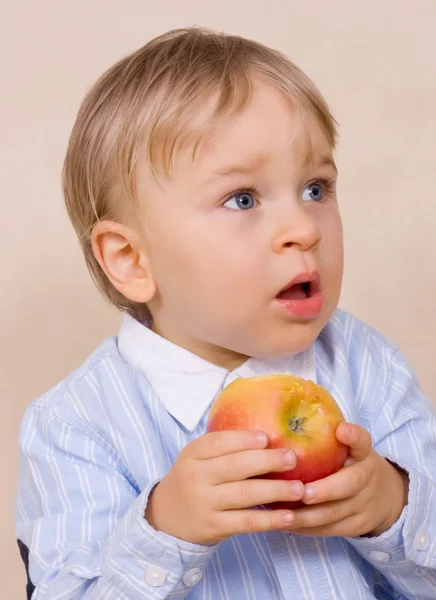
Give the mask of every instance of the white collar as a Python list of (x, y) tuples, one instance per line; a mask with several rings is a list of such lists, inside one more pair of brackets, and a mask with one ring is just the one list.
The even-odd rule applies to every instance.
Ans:
[(207, 361), (183, 348), (178, 346), (156, 334), (148, 327), (127, 314), (125, 314), (118, 336), (118, 348), (121, 356), (131, 365), (143, 373), (168, 412), (188, 430), (193, 431), (198, 425), (209, 406), (221, 390), (234, 379), (276, 372), (288, 372), (316, 382), (316, 371), (314, 345), (300, 353), (277, 359), (261, 359), (251, 358), (235, 370), (230, 372)]

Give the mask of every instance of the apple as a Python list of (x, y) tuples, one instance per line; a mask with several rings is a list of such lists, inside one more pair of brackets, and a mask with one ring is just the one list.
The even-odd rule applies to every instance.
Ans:
[[(340, 409), (335, 400), (325, 388), (310, 381), (289, 374), (275, 373), (268, 375), (237, 379), (228, 385), (215, 400), (211, 408), (207, 424), (207, 432), (227, 430), (262, 430), (268, 435), (268, 448), (290, 448), (296, 453), (297, 463), (294, 469), (283, 472), (271, 472), (260, 477), (274, 479), (298, 480), (307, 483), (329, 476), (343, 467), (349, 448), (337, 440), (335, 434), (336, 428), (344, 419)], [(278, 502), (267, 506), (271, 508), (292, 508), (302, 503)]]

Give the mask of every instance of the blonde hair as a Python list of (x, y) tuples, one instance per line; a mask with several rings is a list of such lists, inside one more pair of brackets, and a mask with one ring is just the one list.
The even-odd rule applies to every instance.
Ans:
[[(336, 142), (336, 124), (323, 97), (309, 78), (284, 55), (255, 41), (199, 28), (189, 28), (171, 31), (154, 39), (135, 52), (119, 61), (102, 75), (85, 97), (72, 130), (63, 169), (63, 190), (68, 213), (80, 241), (89, 271), (97, 286), (105, 297), (120, 309), (139, 316), (147, 314), (147, 308), (124, 297), (110, 283), (93, 254), (91, 240), (92, 229), (98, 221), (115, 218), (115, 205), (121, 200), (129, 200), (138, 206), (135, 191), (135, 168), (140, 154), (146, 150), (155, 175), (170, 173), (174, 153), (194, 137), (193, 156), (202, 139), (220, 120), (238, 112), (248, 103), (252, 89), (251, 74), (256, 73), (287, 95), (296, 107), (309, 111), (318, 119), (332, 148)], [(216, 100), (206, 126), (196, 130), (193, 124), (195, 115), (211, 100)]]

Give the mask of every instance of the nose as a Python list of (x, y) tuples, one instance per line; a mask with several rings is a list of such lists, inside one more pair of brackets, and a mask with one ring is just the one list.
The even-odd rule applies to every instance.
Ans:
[(272, 250), (277, 254), (281, 253), (284, 249), (296, 246), (303, 251), (313, 249), (318, 245), (321, 234), (320, 229), (316, 220), (304, 207), (300, 205), (297, 210), (296, 208), (282, 215), (272, 240)]

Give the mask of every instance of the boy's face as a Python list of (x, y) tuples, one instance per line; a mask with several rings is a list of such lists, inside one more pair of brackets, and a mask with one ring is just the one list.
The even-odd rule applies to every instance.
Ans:
[(144, 234), (144, 245), (157, 292), (149, 303), (155, 331), (172, 341), (226, 368), (234, 368), (249, 356), (272, 358), (299, 352), (312, 344), (335, 310), (339, 299), (343, 269), (342, 229), (335, 191), (336, 172), (331, 149), (324, 133), (313, 117), (305, 115), (306, 135), (298, 135), (297, 117), (288, 100), (276, 88), (256, 79), (252, 101), (242, 112), (221, 125), (201, 146), (193, 161), (191, 148), (184, 149), (176, 156), (173, 178), (157, 182), (146, 165), (139, 169), (138, 192), (149, 234)]

